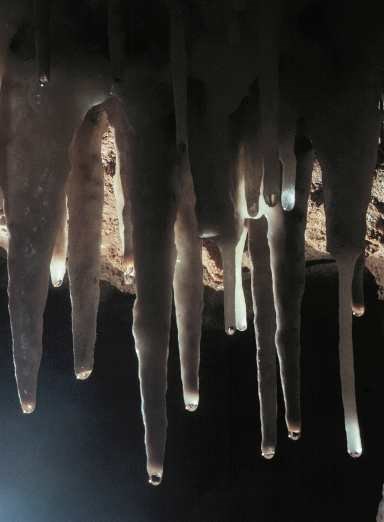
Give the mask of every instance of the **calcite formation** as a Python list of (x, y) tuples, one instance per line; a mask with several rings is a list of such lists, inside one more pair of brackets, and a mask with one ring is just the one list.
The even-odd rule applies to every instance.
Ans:
[[(86, 380), (93, 370), (100, 277), (136, 296), (133, 312), (133, 332), (138, 362), (149, 482), (157, 486), (162, 480), (167, 428), (166, 398), (168, 349), (173, 301), (175, 306), (185, 410), (195, 412), (199, 402), (199, 367), (204, 283), (224, 290), (224, 329), (229, 336), (247, 328), (249, 315), (243, 289), (243, 264), (250, 268), (262, 434), (261, 454), (272, 459), (277, 447), (277, 386), (280, 373), (288, 437), (297, 441), (301, 434), (300, 375), (300, 311), (305, 279), (305, 233), (309, 201), (308, 255), (316, 257), (328, 251), (337, 264), (339, 276), (339, 360), (347, 451), (353, 457), (361, 456), (362, 447), (355, 394), (352, 317), (364, 314), (363, 280), (366, 220), (384, 105), (380, 102), (382, 63), (382, 31), (379, 13), (371, 9), (305, 1), (244, 2), (235, 0), (216, 2), (175, 0), (152, 2), (144, 11), (142, 2), (115, 0), (85, 0), (75, 5), (63, 0), (4, 0), (0, 6), (1, 140), (1, 201), (0, 245), (7, 249), (9, 306), (16, 380), (23, 413), (34, 412), (42, 348), (43, 318), (50, 278), (53, 286), (61, 285), (67, 269), (72, 308), (74, 367), (76, 378)], [(380, 171), (376, 178), (369, 220), (381, 208)], [(133, 22), (136, 9), (144, 20), (139, 30)], [(311, 198), (310, 191), (315, 155), (317, 162)], [(369, 244), (379, 243), (368, 226)], [(326, 220), (318, 218), (323, 200)], [(321, 27), (312, 32), (314, 16)], [(319, 164), (322, 172), (322, 186), (318, 180)], [(377, 215), (375, 230), (383, 226)], [(370, 261), (371, 270), (381, 271)], [(379, 256), (377, 247), (371, 259)]]

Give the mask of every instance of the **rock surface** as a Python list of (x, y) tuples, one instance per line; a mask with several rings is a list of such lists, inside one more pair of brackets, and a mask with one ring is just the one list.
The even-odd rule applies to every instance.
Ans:
[[(109, 283), (124, 293), (135, 293), (134, 278), (124, 279), (123, 268), (121, 261), (121, 247), (118, 232), (118, 223), (113, 186), (113, 177), (115, 170), (115, 153), (113, 132), (110, 130), (104, 137), (102, 151), (103, 164), (105, 169), (105, 182), (102, 245), (101, 279)], [(378, 286), (378, 295), (380, 299), (384, 299), (384, 169), (379, 168), (374, 174), (374, 179), (371, 199), (368, 210), (367, 219), (366, 254), (366, 265), (375, 278)], [(315, 163), (312, 178), (311, 194), (308, 209), (308, 219), (306, 233), (306, 261), (313, 262), (323, 259), (331, 259), (326, 250), (326, 241), (324, 203), (321, 173), (319, 165)], [(204, 285), (215, 290), (223, 290), (223, 274), (220, 253), (214, 242), (209, 240), (204, 240), (203, 247)], [(244, 272), (248, 272), (249, 261), (247, 253), (244, 253)]]

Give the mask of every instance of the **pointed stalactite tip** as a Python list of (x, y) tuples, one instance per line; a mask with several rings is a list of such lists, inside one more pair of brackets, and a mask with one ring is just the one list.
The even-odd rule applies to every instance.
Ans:
[(92, 368), (91, 370), (85, 370), (78, 372), (76, 372), (76, 379), (79, 380), (83, 381), (89, 378), (92, 372)]
[(348, 452), (351, 458), (352, 457), (354, 459), (360, 458), (362, 454), (362, 451), (352, 451)]
[(274, 458), (275, 454), (275, 450), (273, 448), (269, 448), (267, 449), (262, 451), (262, 457), (267, 460), (270, 460)]
[(187, 403), (189, 404), (185, 404), (185, 407), (186, 411), (190, 412), (194, 412), (196, 411), (198, 407), (198, 403)]
[(226, 330), (227, 335), (230, 335), (231, 336), (235, 334), (236, 330), (236, 328), (232, 326), (229, 326)]
[(277, 194), (275, 193), (271, 193), (273, 194), (265, 194), (265, 197), (264, 195), (265, 202), (269, 207), (273, 207), (277, 204), (279, 199)]
[(22, 402), (21, 405), (22, 410), (24, 414), (30, 414), (34, 412), (36, 405), (35, 403), (31, 402)]
[(361, 317), (365, 314), (365, 309), (364, 305), (354, 305), (353, 304), (352, 309), (353, 316), (360, 318)]
[(153, 474), (149, 476), (148, 482), (153, 486), (159, 486), (161, 483), (162, 478), (161, 475), (157, 474)]
[(282, 206), (284, 211), (288, 212), (293, 210), (295, 206), (295, 193), (294, 189), (288, 189), (290, 190), (285, 190), (282, 195), (281, 202), (282, 200)]

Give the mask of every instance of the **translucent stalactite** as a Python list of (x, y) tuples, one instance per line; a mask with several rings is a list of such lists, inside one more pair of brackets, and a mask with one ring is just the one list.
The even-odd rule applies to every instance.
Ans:
[(220, 240), (218, 242), (222, 257), (224, 277), (224, 310), (225, 330), (227, 334), (232, 335), (238, 330), (243, 331), (247, 329), (247, 320), (246, 307), (242, 282), (242, 263), (245, 244), (247, 234), (247, 230), (243, 224), (237, 236), (226, 239)]
[(352, 285), (352, 312), (355, 317), (362, 317), (365, 312), (364, 287), (364, 281), (365, 259), (364, 252), (357, 259), (355, 265), (353, 278)]
[(340, 374), (345, 424), (345, 428), (347, 440), (347, 451), (353, 457), (359, 457), (362, 452), (362, 448), (356, 401), (354, 369), (354, 362), (352, 332), (352, 316), (351, 312), (352, 294), (352, 285), (353, 271), (356, 259), (348, 255), (336, 257), (339, 274), (339, 348)]
[[(172, 297), (172, 285), (175, 259), (174, 238), (174, 211), (171, 203), (164, 192), (158, 192), (152, 185), (144, 202), (134, 190), (133, 214), (133, 226), (134, 258), (137, 293), (133, 311), (133, 332), (139, 364), (139, 372), (143, 419), (145, 428), (145, 442), (147, 458), (147, 470), (150, 483), (156, 486), (162, 479), (167, 426), (166, 401), (168, 352)], [(152, 164), (152, 171), (159, 170)]]
[(4, 193), (0, 186), (0, 247), (4, 249), (7, 253), (8, 251), (9, 239), (9, 234), (8, 230), (6, 217), (5, 212), (5, 206)]
[(171, 7), (171, 43), (170, 47), (174, 106), (175, 112), (177, 157), (176, 164), (175, 180), (178, 206), (175, 227), (175, 240), (177, 255), (173, 284), (180, 357), (181, 373), (185, 408), (191, 412), (197, 409), (199, 401), (199, 378), (200, 344), (202, 320), (203, 292), (202, 248), (195, 208), (196, 200), (188, 153), (188, 104), (187, 81), (187, 55), (185, 45), (184, 12), (179, 1), (174, 1)]
[(108, 126), (108, 122), (106, 114), (102, 107), (96, 106), (88, 112), (74, 138), (71, 148), (71, 171), (68, 181), (67, 191), (69, 220), (69, 243), (68, 264), (72, 309), (72, 326), (73, 336), (74, 366), (76, 377), (81, 380), (87, 379), (93, 370), (96, 333), (97, 312), (99, 300), (99, 291), (100, 249), (104, 184), (101, 157), (101, 139)]
[(6, 93), (4, 98), (11, 101), (23, 94), (23, 102), (14, 107), (12, 127), (15, 137), (6, 149), (7, 162), (5, 198), (7, 223), (9, 232), (8, 265), (8, 284), (9, 306), (12, 334), (15, 371), (19, 397), (22, 409), (26, 413), (31, 413), (35, 408), (38, 376), (42, 351), (43, 316), (47, 297), (49, 278), (49, 268), (60, 219), (61, 198), (64, 191), (64, 183), (68, 170), (68, 161), (65, 147), (61, 147), (56, 140), (55, 128), (46, 124), (46, 105), (40, 112), (30, 105), (27, 94), (28, 86), (19, 85), (20, 92), (16, 89)]
[(50, 265), (51, 282), (54, 287), (59, 287), (62, 285), (66, 271), (66, 267), (68, 243), (68, 215), (66, 201), (64, 195), (61, 202), (60, 217), (57, 234)]
[(266, 209), (266, 215), (268, 222), (268, 239), (271, 258), (276, 316), (276, 345), (280, 368), (280, 373), (285, 405), (285, 416), (289, 437), (295, 439), (299, 437), (301, 432), (300, 381), (300, 348), (301, 304), (305, 282), (305, 259), (304, 255), (305, 245), (304, 235), (306, 223), (307, 207), (313, 163), (313, 152), (310, 143), (304, 138), (300, 138), (303, 143), (302, 149), (298, 154), (297, 168), (296, 207), (290, 212), (286, 214), (280, 204), (275, 207)]
[[(362, 448), (355, 393), (354, 358), (352, 332), (352, 312), (358, 300), (362, 302), (362, 258), (365, 245), (366, 217), (372, 182), (372, 173), (375, 167), (379, 129), (379, 116), (377, 106), (379, 90), (372, 81), (372, 86), (357, 89), (351, 81), (349, 89), (341, 94), (335, 94), (332, 103), (323, 107), (314, 128), (314, 145), (317, 151), (323, 175), (327, 232), (327, 248), (336, 259), (339, 276), (339, 349), (340, 373), (348, 453), (353, 457), (360, 457)], [(353, 116), (350, 115), (353, 106)]]
[(201, 240), (198, 235), (198, 226), (195, 213), (195, 196), (188, 163), (184, 160), (180, 166), (182, 171), (178, 173), (181, 188), (179, 196), (178, 211), (175, 226), (175, 240), (177, 255), (173, 284), (179, 347), (181, 372), (185, 408), (189, 411), (196, 411), (199, 401), (199, 371), (203, 300), (203, 282), (202, 249)]
[(276, 316), (275, 311), (269, 248), (267, 238), (268, 224), (265, 217), (248, 221), (248, 245), (251, 262), (252, 290), (255, 335), (257, 352), (258, 388), (260, 407), (260, 414), (262, 438), (261, 447), (261, 454), (268, 459), (273, 458), (276, 449), (277, 431), (276, 423), (277, 413), (277, 391), (275, 338), (276, 328)]
[(295, 112), (292, 108), (288, 107), (286, 103), (281, 103), (279, 113), (279, 154), (282, 164), (282, 185), (281, 200), (282, 208), (286, 211), (290, 211), (295, 207), (296, 191), (296, 165), (295, 146), (296, 124), (297, 117)]

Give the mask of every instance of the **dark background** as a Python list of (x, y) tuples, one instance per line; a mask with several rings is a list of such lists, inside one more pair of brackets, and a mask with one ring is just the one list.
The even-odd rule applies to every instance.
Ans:
[[(346, 452), (338, 371), (337, 342), (337, 284), (335, 264), (314, 266), (307, 269), (307, 288), (303, 305), (303, 437), (298, 443), (287, 439), (280, 396), (279, 444), (274, 461), (265, 461), (260, 456), (260, 434), (253, 328), (229, 338), (221, 331), (204, 328), (201, 350), (201, 404), (196, 414), (185, 413), (182, 400), (175, 326), (170, 347), (168, 404), (169, 424), (164, 480), (158, 489), (147, 485), (136, 356), (131, 331), (132, 299), (104, 285), (100, 309), (95, 371), (88, 382), (76, 382), (72, 368), (69, 294), (66, 287), (51, 290), (45, 317), (44, 355), (41, 369), (37, 411), (31, 416), (23, 415), (18, 405), (11, 355), (11, 339), (7, 308), (5, 263), (2, 264), (3, 284), (0, 294), (1, 323), (0, 408), (1, 413), (0, 520), (6, 522), (273, 522), (322, 521), (374, 522), (384, 477), (382, 451), (383, 374), (384, 362), (382, 320), (384, 305), (377, 301), (374, 280), (366, 273), (367, 312), (365, 317), (354, 320), (358, 402), (364, 447), (363, 457), (353, 461)], [(221, 314), (222, 310), (207, 307), (205, 314)]]

